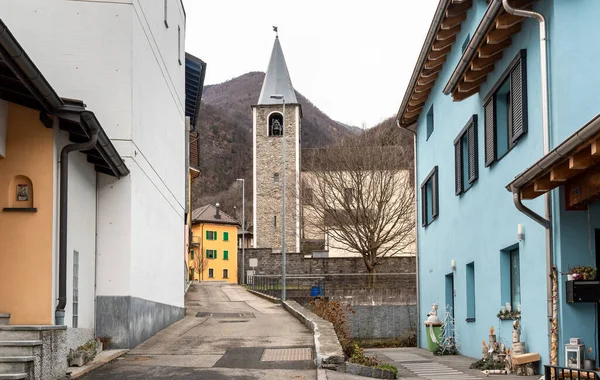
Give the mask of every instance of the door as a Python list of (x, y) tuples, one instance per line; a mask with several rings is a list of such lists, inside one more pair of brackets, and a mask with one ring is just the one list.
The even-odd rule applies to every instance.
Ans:
[(445, 302), (445, 306), (439, 315), (441, 320), (445, 315), (446, 311), (450, 311), (450, 315), (454, 320), (454, 277), (453, 273), (451, 273), (446, 275), (446, 288), (445, 295), (446, 293)]

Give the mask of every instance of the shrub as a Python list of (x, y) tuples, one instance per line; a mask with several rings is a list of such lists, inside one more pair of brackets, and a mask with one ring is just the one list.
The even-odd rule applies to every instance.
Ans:
[(505, 369), (505, 366), (506, 367), (504, 363), (487, 358), (483, 358), (471, 364), (470, 369), (489, 370), (498, 370)]
[(398, 373), (398, 369), (394, 366), (390, 364), (382, 364), (376, 367), (378, 368), (388, 370), (394, 373), (395, 377), (397, 378)]
[(375, 367), (379, 366), (379, 362), (376, 356), (374, 357), (369, 357), (364, 355), (364, 350), (355, 343), (352, 356), (350, 358), (350, 362), (353, 363), (362, 365)]
[(313, 312), (320, 317), (332, 323), (337, 336), (348, 358), (351, 354), (352, 350), (347, 348), (347, 345), (351, 347), (350, 342), (349, 330), (347, 324), (346, 315), (348, 312), (355, 313), (355, 311), (351, 308), (349, 304), (343, 305), (338, 301), (325, 300), (318, 298), (311, 300), (309, 306), (312, 312)]

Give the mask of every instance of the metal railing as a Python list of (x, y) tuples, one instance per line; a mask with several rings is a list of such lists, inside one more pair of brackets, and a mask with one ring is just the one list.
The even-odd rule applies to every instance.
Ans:
[(600, 378), (600, 373), (596, 371), (592, 370), (586, 370), (546, 365), (545, 366), (545, 371), (544, 380), (574, 379), (599, 380)]
[[(318, 276), (302, 276), (286, 275), (286, 292), (288, 298), (325, 297), (325, 290), (324, 277)], [(253, 275), (248, 277), (248, 289), (250, 289), (275, 298), (280, 298), (282, 289), (281, 276), (265, 275)]]

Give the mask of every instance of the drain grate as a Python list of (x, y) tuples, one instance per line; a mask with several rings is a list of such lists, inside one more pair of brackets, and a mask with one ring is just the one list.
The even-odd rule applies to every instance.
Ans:
[(219, 323), (245, 323), (250, 321), (247, 320), (222, 320), (224, 321), (219, 321)]
[(293, 361), (305, 361), (313, 359), (312, 354), (312, 348), (278, 348), (276, 349), (265, 349), (262, 356), (260, 360), (264, 362), (270, 362)]
[(195, 317), (203, 317), (224, 318), (255, 318), (255, 317), (254, 313), (226, 313), (206, 312), (198, 312)]

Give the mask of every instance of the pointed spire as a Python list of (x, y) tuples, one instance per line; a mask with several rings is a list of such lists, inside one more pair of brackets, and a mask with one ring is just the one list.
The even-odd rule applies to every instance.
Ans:
[(298, 103), (295, 92), (289, 74), (278, 36), (276, 36), (267, 70), (258, 102), (258, 105), (280, 104), (281, 100), (270, 98), (270, 96), (276, 94), (283, 95), (285, 98), (285, 103), (288, 104)]

